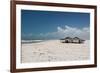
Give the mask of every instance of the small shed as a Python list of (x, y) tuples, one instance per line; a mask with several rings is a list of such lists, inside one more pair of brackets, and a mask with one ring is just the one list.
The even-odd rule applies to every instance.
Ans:
[(72, 43), (72, 38), (70, 37), (66, 37), (63, 39), (61, 39), (61, 42), (64, 43)]
[(83, 43), (84, 40), (81, 39), (77, 37), (74, 37), (72, 42), (75, 43)]
[(77, 37), (72, 38), (70, 37), (65, 37), (64, 39), (60, 39), (61, 42), (64, 43), (82, 43), (86, 40), (83, 40)]
[(72, 43), (72, 38), (70, 37), (66, 37), (65, 39), (65, 43)]

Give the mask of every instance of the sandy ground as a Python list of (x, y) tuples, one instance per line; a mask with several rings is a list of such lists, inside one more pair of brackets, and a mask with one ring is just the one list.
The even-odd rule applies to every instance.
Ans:
[(61, 43), (60, 40), (48, 40), (50, 41), (46, 41), (38, 43), (34, 43), (22, 44), (21, 58), (21, 62), (24, 63), (39, 62), (48, 62), (63, 61), (69, 61), (84, 60), (89, 59), (89, 42), (88, 40), (86, 41), (82, 44), (66, 43)]

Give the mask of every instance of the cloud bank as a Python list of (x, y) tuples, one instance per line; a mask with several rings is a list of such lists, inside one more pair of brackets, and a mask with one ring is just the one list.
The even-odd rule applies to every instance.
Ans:
[(22, 34), (22, 39), (32, 39), (37, 40), (50, 39), (59, 39), (67, 37), (73, 37), (71, 38), (76, 37), (78, 37), (85, 40), (89, 40), (90, 38), (90, 28), (88, 27), (84, 27), (80, 29), (81, 28), (71, 27), (67, 25), (65, 25), (64, 28), (63, 28), (59, 26), (55, 29), (57, 30), (53, 32), (43, 33), (41, 33), (37, 35), (32, 33), (26, 34)]
[(53, 32), (49, 32), (44, 34), (42, 33), (39, 35), (42, 37), (50, 39), (50, 38), (53, 39), (59, 39), (67, 37), (77, 37), (87, 40), (89, 40), (90, 36), (90, 31), (89, 27), (85, 27), (80, 29), (81, 28), (71, 27), (66, 25), (64, 28), (63, 28), (59, 26), (57, 27), (57, 31)]

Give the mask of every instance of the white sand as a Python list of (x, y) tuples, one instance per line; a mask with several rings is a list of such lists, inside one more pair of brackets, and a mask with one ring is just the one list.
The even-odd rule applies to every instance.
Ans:
[(86, 41), (82, 44), (66, 43), (61, 43), (60, 40), (48, 40), (50, 41), (46, 41), (38, 43), (22, 44), (22, 50), (21, 48), (22, 52), (22, 54), (21, 58), (22, 56), (21, 60), (22, 58), (21, 62), (23, 63), (38, 62), (47, 62), (62, 61), (67, 61), (80, 60), (84, 60), (89, 59), (89, 51), (90, 53), (89, 48), (89, 41)]

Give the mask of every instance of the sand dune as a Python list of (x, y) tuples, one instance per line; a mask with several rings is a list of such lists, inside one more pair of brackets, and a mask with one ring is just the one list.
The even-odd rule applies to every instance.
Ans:
[(22, 52), (21, 58), (22, 56), (21, 61), (22, 63), (26, 63), (37, 62), (48, 62), (63, 61), (69, 61), (84, 60), (89, 59), (89, 51), (90, 53), (89, 48), (89, 40), (86, 41), (82, 44), (66, 43), (61, 43), (60, 40), (50, 40), (46, 41), (38, 43), (34, 43), (22, 44), (22, 48), (21, 51), (22, 49), (21, 54)]

